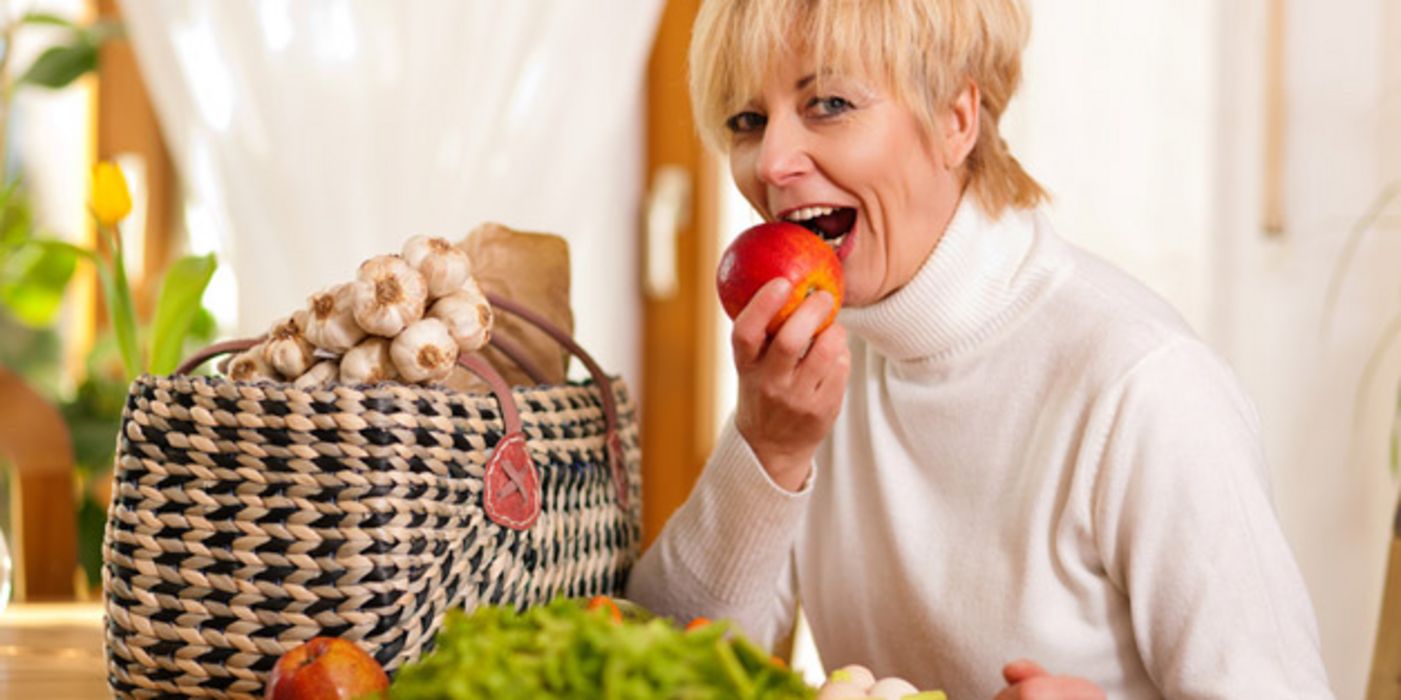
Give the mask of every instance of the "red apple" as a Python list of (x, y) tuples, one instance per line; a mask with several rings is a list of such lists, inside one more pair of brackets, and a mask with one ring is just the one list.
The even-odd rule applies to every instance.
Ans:
[(354, 698), (384, 698), (389, 685), (388, 677), (378, 662), (356, 644), (348, 640), (328, 637), (316, 637), (283, 654), (276, 663), (265, 689), (265, 700), (348, 700)]
[(833, 321), (842, 302), (844, 283), (841, 264), (831, 246), (818, 235), (799, 225), (784, 220), (759, 224), (748, 229), (735, 238), (722, 255), (717, 271), (717, 288), (722, 306), (730, 318), (734, 319), (761, 287), (776, 276), (786, 278), (792, 285), (789, 298), (768, 325), (767, 332), (772, 335), (807, 296), (819, 290), (828, 291), (834, 298), (833, 309), (818, 330), (825, 329)]

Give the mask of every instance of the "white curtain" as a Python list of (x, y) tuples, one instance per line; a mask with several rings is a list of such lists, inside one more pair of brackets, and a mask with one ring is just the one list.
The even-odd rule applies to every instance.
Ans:
[[(641, 84), (662, 1), (490, 0), (122, 0), (128, 31), (187, 191), (186, 226), (195, 249), (216, 249), (237, 278), (235, 332), (251, 334), (300, 305), (309, 292), (351, 277), (360, 261), (373, 254), (396, 251), (403, 239), (419, 233), (458, 239), (483, 220), (561, 234), (571, 242), (576, 335), (607, 366), (636, 384), (638, 305), (635, 268), (643, 134)], [(235, 294), (226, 281), (211, 294)]]

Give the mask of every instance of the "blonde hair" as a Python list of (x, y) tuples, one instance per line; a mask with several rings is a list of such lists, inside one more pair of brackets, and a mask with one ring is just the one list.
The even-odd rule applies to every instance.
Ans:
[(966, 161), (967, 185), (987, 212), (997, 216), (1006, 206), (1031, 207), (1045, 199), (1046, 193), (1009, 152), (997, 125), (1018, 85), (1021, 72), (1021, 52), (1029, 37), (1029, 14), (1022, 0), (705, 0), (695, 23), (690, 50), (690, 88), (695, 118), (703, 139), (719, 152), (727, 151), (728, 137), (725, 122), (749, 96), (757, 94), (766, 76), (786, 54), (806, 51), (823, 70), (859, 71), (886, 84), (896, 99), (913, 111), (931, 137), (937, 134), (937, 119), (970, 80), (980, 88), (979, 137)]

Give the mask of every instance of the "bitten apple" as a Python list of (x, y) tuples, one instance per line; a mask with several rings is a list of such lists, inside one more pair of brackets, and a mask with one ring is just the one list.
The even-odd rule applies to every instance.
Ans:
[(784, 220), (759, 224), (748, 229), (735, 238), (722, 255), (717, 271), (716, 283), (722, 306), (730, 318), (734, 319), (761, 287), (773, 278), (783, 277), (792, 284), (789, 298), (768, 325), (767, 331), (771, 336), (809, 295), (822, 289), (833, 295), (834, 304), (831, 312), (821, 325), (819, 332), (832, 323), (842, 302), (844, 281), (841, 264), (832, 248), (818, 235), (799, 225)]
[(274, 666), (265, 690), (265, 700), (341, 700), (353, 698), (384, 698), (389, 685), (388, 677), (378, 662), (353, 642), (341, 638), (316, 637), (283, 654)]

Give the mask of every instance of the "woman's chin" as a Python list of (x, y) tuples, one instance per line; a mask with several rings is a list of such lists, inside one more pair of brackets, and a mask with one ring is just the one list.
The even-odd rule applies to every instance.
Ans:
[(847, 283), (842, 302), (842, 308), (860, 308), (871, 305), (878, 300), (871, 290), (851, 284), (851, 279), (847, 277)]

